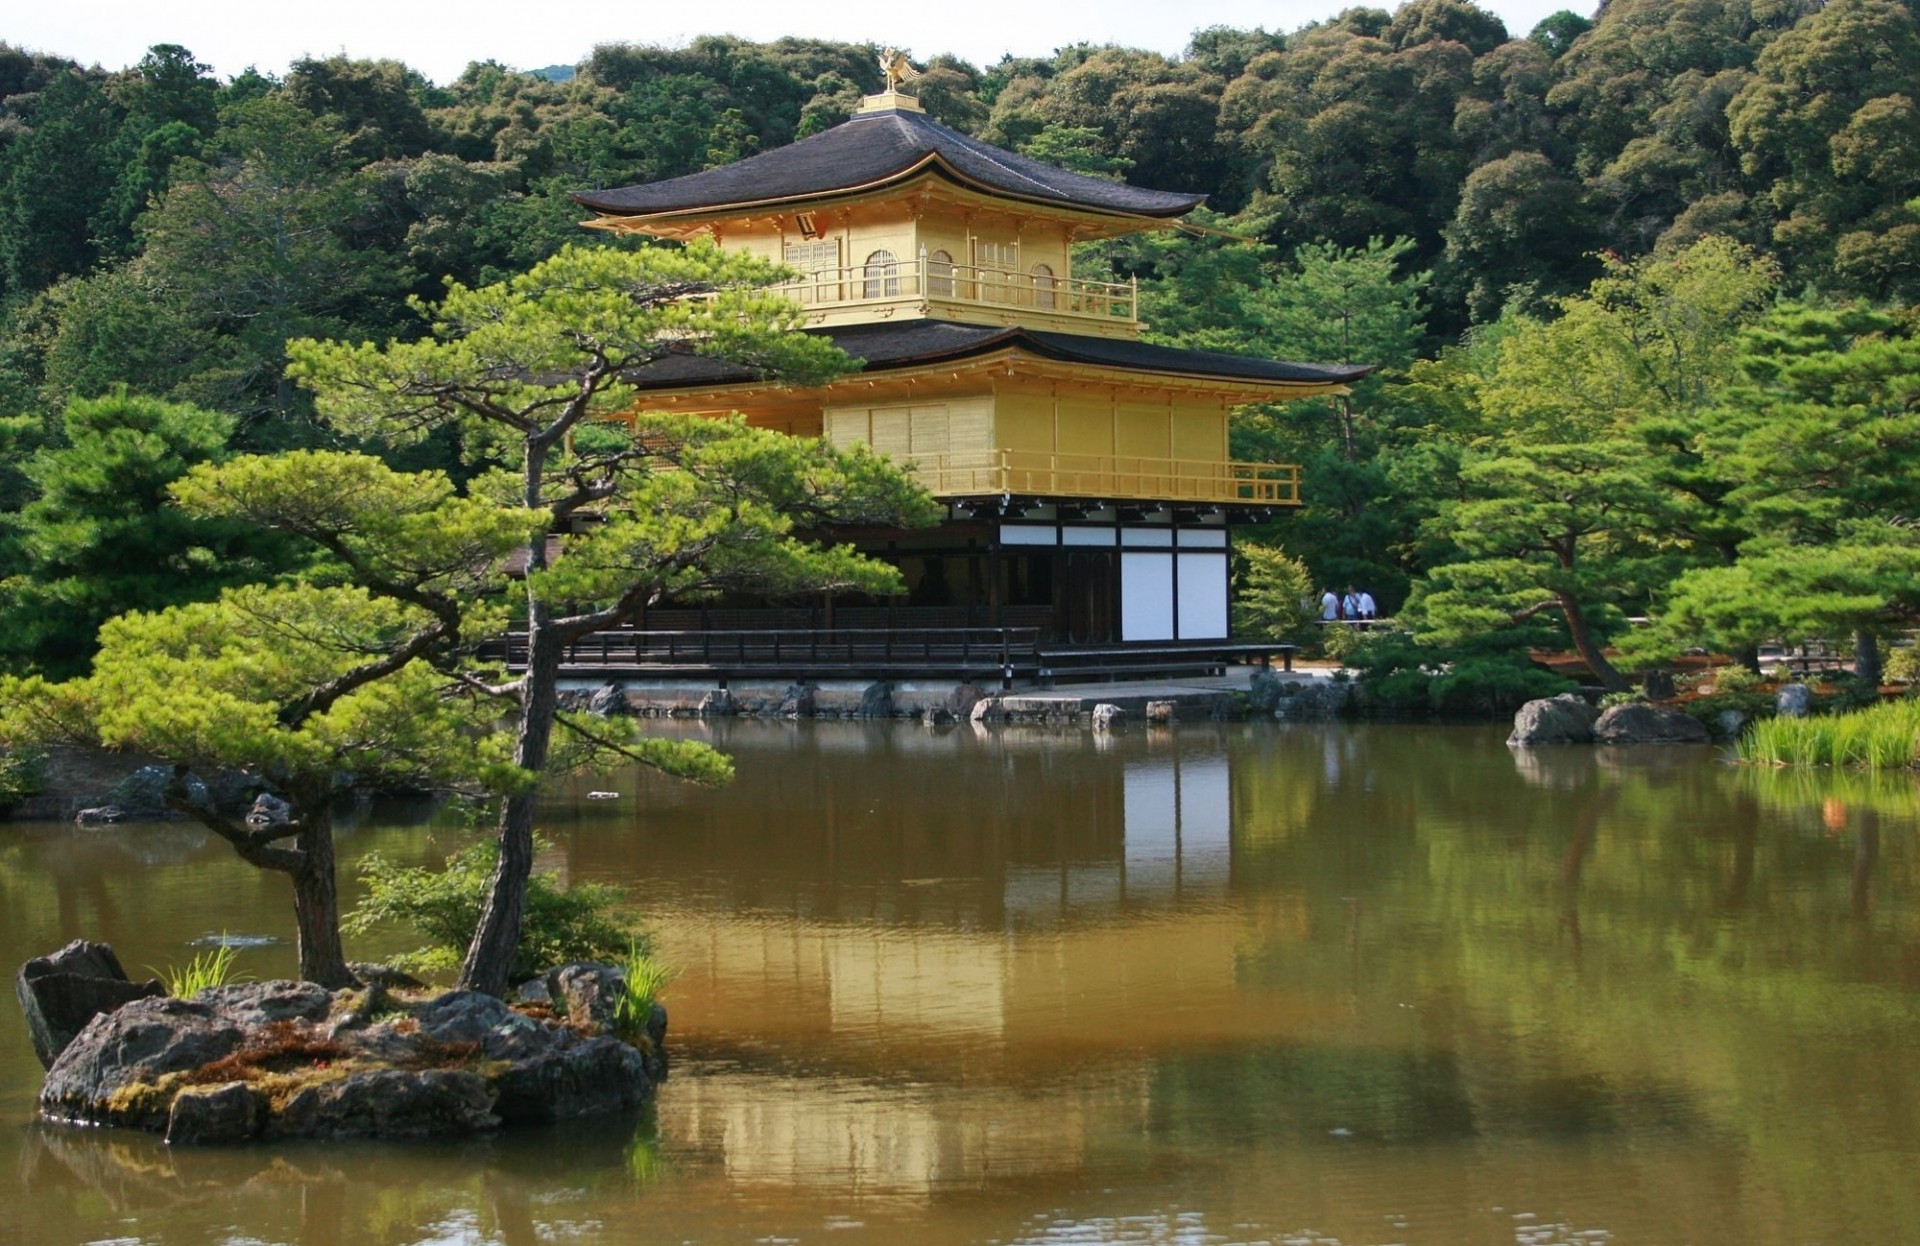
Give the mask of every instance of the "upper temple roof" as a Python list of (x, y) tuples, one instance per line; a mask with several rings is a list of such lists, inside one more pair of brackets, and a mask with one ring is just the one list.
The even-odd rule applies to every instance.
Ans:
[(576, 201), (607, 216), (646, 216), (687, 213), (804, 200), (877, 189), (932, 170), (959, 184), (999, 196), (1099, 211), (1160, 218), (1177, 217), (1199, 205), (1207, 196), (1142, 189), (1074, 173), (989, 145), (904, 108), (863, 113), (840, 125), (794, 143), (707, 171), (639, 186), (574, 194)]

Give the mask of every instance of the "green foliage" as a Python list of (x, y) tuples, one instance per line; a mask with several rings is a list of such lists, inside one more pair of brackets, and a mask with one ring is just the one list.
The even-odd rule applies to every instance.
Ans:
[(168, 965), (164, 970), (152, 970), (162, 981), (169, 996), (184, 999), (192, 997), (203, 990), (227, 985), (236, 980), (234, 975), (237, 959), (237, 949), (223, 940), (218, 946), (196, 954), (183, 966)]
[(1735, 664), (1715, 668), (1712, 674), (1712, 681), (1716, 691), (1722, 693), (1730, 693), (1752, 691), (1760, 685), (1761, 677), (1743, 666)]
[(1920, 702), (1901, 699), (1846, 713), (1798, 718), (1779, 716), (1760, 723), (1739, 742), (1738, 753), (1742, 760), (1775, 766), (1827, 766), (1856, 768), (1872, 771), (1910, 769), (1920, 762), (1916, 749), (1920, 731)]
[(1890, 649), (1884, 661), (1883, 674), (1888, 681), (1911, 684), (1920, 683), (1920, 647), (1905, 645)]
[(1574, 689), (1575, 683), (1532, 664), (1524, 652), (1488, 646), (1445, 649), (1422, 643), (1406, 632), (1379, 632), (1365, 637), (1343, 661), (1359, 674), (1368, 702), (1386, 712), (1416, 716), (1493, 716), (1509, 714), (1527, 701), (1553, 696)]
[(27, 500), (14, 514), (0, 514), (0, 547), (10, 540), (17, 551), (0, 614), (0, 662), (61, 676), (85, 670), (100, 624), (122, 610), (153, 610), (214, 595), (224, 586), (270, 576), (287, 564), (287, 550), (252, 529), (219, 517), (192, 514), (168, 505), (168, 487), (192, 467), (225, 457), (234, 422), (229, 415), (120, 393), (108, 397), (73, 401), (61, 416), (61, 443), (40, 448), (20, 468)]
[(43, 787), (45, 768), (45, 755), (40, 749), (31, 746), (18, 749), (0, 748), (0, 811), (6, 810), (21, 800), (39, 793)]
[[(489, 839), (454, 852), (441, 870), (405, 867), (374, 853), (362, 859), (359, 872), (367, 894), (342, 921), (348, 933), (364, 934), (387, 922), (405, 926), (427, 941), (423, 947), (394, 958), (394, 963), (416, 973), (441, 976), (457, 969), (475, 928), (498, 858), (498, 845)], [(558, 965), (578, 961), (620, 964), (630, 956), (647, 962), (651, 948), (615, 914), (624, 897), (619, 889), (597, 883), (563, 887), (555, 873), (539, 870), (528, 881), (521, 938), (512, 969), (512, 981), (524, 981)]]
[(1311, 575), (1303, 564), (1271, 546), (1243, 543), (1234, 548), (1240, 566), (1233, 607), (1233, 634), (1241, 639), (1293, 644), (1305, 644), (1314, 636), (1319, 603)]

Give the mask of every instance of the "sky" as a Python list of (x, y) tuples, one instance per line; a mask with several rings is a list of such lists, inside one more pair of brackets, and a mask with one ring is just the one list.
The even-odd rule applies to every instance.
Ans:
[[(438, 83), (453, 80), (471, 60), (495, 59), (520, 70), (580, 62), (595, 44), (617, 42), (679, 47), (700, 34), (732, 34), (758, 41), (794, 36), (901, 46), (918, 60), (947, 51), (984, 68), (1006, 55), (1043, 56), (1074, 42), (1115, 43), (1178, 55), (1195, 30), (1215, 26), (1290, 31), (1360, 0), (1190, 0), (1103, 0), (1075, 3), (998, 0), (940, 3), (856, 0), (825, 4), (738, 0), (709, 9), (697, 4), (564, 5), (517, 0), (322, 0), (317, 4), (222, 0), (10, 0), (0, 19), (0, 42), (116, 69), (136, 63), (153, 43), (183, 44), (224, 78), (251, 66), (276, 75), (305, 55), (399, 59)], [(1480, 0), (1519, 37), (1547, 14), (1565, 8), (1588, 13), (1598, 0)], [(1381, 7), (1395, 7), (1394, 0), (1370, 0)]]

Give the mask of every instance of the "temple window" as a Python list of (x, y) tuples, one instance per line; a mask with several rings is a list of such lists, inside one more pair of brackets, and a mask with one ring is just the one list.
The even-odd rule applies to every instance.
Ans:
[(954, 267), (952, 257), (948, 251), (941, 249), (929, 254), (927, 263), (928, 295), (951, 298), (954, 293)]
[(891, 251), (882, 249), (871, 253), (865, 260), (863, 298), (870, 299), (898, 295), (900, 291), (898, 268), (896, 257)]
[(1055, 307), (1055, 277), (1052, 268), (1044, 263), (1034, 265), (1031, 271), (1034, 291), (1034, 304), (1036, 308), (1051, 309)]
[(785, 244), (784, 257), (786, 265), (804, 274), (810, 274), (838, 269), (841, 264), (839, 239)]
[(981, 269), (1006, 274), (1017, 270), (1017, 253), (1015, 244), (975, 240), (976, 265)]

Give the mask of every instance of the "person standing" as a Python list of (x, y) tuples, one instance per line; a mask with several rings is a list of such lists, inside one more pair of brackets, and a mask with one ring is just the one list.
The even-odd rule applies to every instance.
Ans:
[(1337, 620), (1340, 616), (1340, 601), (1335, 591), (1330, 587), (1325, 589), (1321, 601), (1321, 617), (1323, 622), (1329, 622)]
[(1376, 616), (1376, 604), (1369, 591), (1361, 590), (1357, 596), (1358, 616), (1364, 622), (1372, 622)]
[(1349, 621), (1353, 621), (1359, 619), (1359, 600), (1358, 595), (1354, 587), (1350, 585), (1340, 603), (1340, 613), (1342, 618)]

